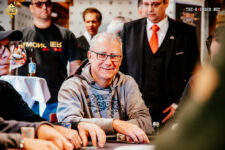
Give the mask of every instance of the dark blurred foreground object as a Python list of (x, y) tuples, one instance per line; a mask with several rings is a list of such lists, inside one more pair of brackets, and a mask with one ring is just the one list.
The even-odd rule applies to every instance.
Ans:
[[(179, 124), (175, 132), (170, 130), (164, 131), (155, 142), (156, 146), (156, 150), (165, 150), (163, 149), (172, 150), (176, 150), (180, 149), (185, 150), (197, 150), (225, 149), (225, 140), (224, 136), (225, 124), (225, 116), (224, 118), (225, 110), (224, 108), (225, 104), (225, 68), (225, 53), (224, 49), (225, 45), (224, 39), (225, 35), (223, 32), (222, 40), (223, 40), (222, 44), (220, 51), (215, 58), (212, 64), (202, 71), (201, 75), (201, 79), (204, 79), (205, 82), (211, 82), (216, 84), (216, 88), (211, 91), (213, 92), (209, 94), (208, 97), (205, 97), (204, 93), (199, 92), (198, 95), (194, 94), (195, 91), (191, 91), (191, 95), (189, 95), (189, 101), (184, 107), (184, 108), (178, 116), (178, 120)], [(212, 88), (209, 86), (203, 86), (201, 87), (207, 89)]]

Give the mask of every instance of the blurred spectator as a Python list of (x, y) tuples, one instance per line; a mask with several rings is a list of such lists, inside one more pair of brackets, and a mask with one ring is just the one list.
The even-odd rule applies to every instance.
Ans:
[[(214, 31), (212, 35), (212, 42), (210, 45), (210, 52), (214, 51), (218, 54), (212, 56), (213, 60), (212, 64), (208, 64), (199, 71), (197, 76), (193, 83), (189, 94), (187, 98), (187, 102), (184, 106), (179, 114), (177, 115), (178, 125), (175, 132), (170, 130), (164, 131), (153, 144), (156, 144), (156, 150), (165, 150), (163, 149), (172, 150), (198, 150), (225, 149), (225, 143), (224, 132), (225, 120), (224, 116), (225, 112), (224, 105), (225, 107), (225, 77), (224, 79), (225, 73), (225, 50), (225, 27), (220, 27)], [(217, 45), (214, 47), (213, 45)]]
[[(217, 28), (216, 28), (211, 35), (207, 38), (206, 43), (209, 56), (209, 58), (208, 63), (212, 63), (213, 60), (214, 62), (215, 56), (217, 54), (221, 47), (222, 43), (223, 37), (222, 37), (225, 31), (225, 26), (221, 26)], [(194, 76), (191, 77), (186, 86), (183, 93), (180, 101), (181, 101), (183, 104), (186, 97), (189, 93), (190, 89), (192, 86), (193, 82), (195, 82), (196, 78), (197, 78), (195, 74)]]
[(223, 41), (223, 39), (222, 35), (224, 34), (225, 30), (225, 26), (219, 26), (221, 27), (217, 27), (213, 32), (207, 39), (206, 42), (207, 48), (210, 58), (210, 60), (214, 61), (213, 60), (213, 59), (220, 49)]
[(142, 8), (143, 4), (143, 1), (142, 3), (143, 0), (138, 0), (138, 6), (137, 4), (138, 8), (138, 14), (139, 18), (142, 18), (147, 17), (145, 13)]
[(84, 10), (83, 15), (83, 19), (86, 30), (83, 35), (78, 38), (79, 46), (80, 50), (81, 48), (82, 58), (83, 60), (87, 58), (87, 53), (89, 49), (89, 45), (90, 41), (98, 32), (98, 30), (101, 24), (102, 19), (102, 15), (100, 11), (95, 8), (88, 8)]
[(109, 33), (113, 33), (119, 35), (120, 32), (122, 31), (123, 27), (124, 24), (131, 21), (131, 20), (132, 19), (121, 16), (116, 16), (118, 17), (114, 17), (110, 22), (107, 27), (107, 32)]

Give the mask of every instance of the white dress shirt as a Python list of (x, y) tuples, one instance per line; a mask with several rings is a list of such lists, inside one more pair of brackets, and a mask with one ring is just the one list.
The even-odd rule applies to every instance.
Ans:
[(89, 44), (90, 44), (91, 39), (92, 39), (90, 34), (86, 31), (85, 31), (83, 35), (84, 35)]
[(157, 31), (158, 39), (158, 43), (159, 41), (158, 46), (159, 47), (160, 47), (165, 37), (169, 26), (168, 17), (165, 17), (163, 20), (156, 24), (153, 24), (148, 18), (147, 21), (147, 25), (146, 27), (148, 40), (149, 42), (152, 35), (152, 31), (151, 28), (153, 25), (157, 25), (160, 29)]

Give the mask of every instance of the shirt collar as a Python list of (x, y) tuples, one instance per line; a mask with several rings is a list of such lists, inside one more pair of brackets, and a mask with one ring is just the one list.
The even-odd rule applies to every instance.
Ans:
[(87, 31), (86, 32), (85, 30), (84, 35), (85, 37), (90, 44), (91, 36)]
[[(164, 19), (157, 23), (156, 24), (157, 25), (160, 29), (161, 31), (165, 29), (164, 27), (168, 24), (168, 17), (165, 17)], [(156, 25), (154, 24), (147, 18), (147, 29), (149, 29), (154, 25)]]

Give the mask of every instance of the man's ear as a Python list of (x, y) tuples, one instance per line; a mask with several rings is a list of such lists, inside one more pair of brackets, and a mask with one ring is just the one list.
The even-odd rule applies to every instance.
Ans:
[(31, 12), (32, 14), (33, 12), (33, 7), (31, 3), (29, 6), (29, 8)]
[(91, 52), (90, 49), (87, 53), (87, 57), (88, 57), (90, 63), (91, 56)]

